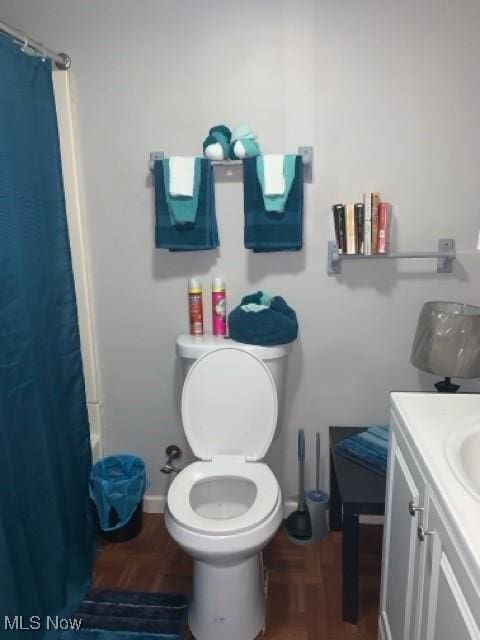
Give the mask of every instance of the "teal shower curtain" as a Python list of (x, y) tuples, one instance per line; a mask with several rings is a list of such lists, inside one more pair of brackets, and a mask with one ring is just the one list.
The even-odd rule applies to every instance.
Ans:
[(95, 549), (91, 507), (88, 496), (88, 476), (92, 465), (75, 295), (66, 218), (51, 63), (22, 52), (19, 45), (6, 36), (0, 35), (0, 639), (40, 637), (48, 615), (67, 615), (77, 606), (89, 584)]

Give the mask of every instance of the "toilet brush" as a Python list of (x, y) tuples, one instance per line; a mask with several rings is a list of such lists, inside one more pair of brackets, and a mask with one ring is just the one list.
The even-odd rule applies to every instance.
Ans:
[(305, 495), (305, 438), (303, 428), (298, 431), (298, 451), (299, 473), (299, 480), (298, 503), (297, 510), (291, 513), (285, 521), (285, 526), (287, 534), (293, 541), (306, 541), (310, 539), (312, 534), (312, 530), (310, 516), (309, 512), (306, 506)]
[(327, 520), (327, 510), (329, 499), (329, 495), (320, 489), (320, 435), (317, 431), (316, 436), (316, 481), (315, 490), (307, 492), (306, 500), (311, 519), (312, 531), (311, 542), (319, 541), (327, 535), (329, 531)]

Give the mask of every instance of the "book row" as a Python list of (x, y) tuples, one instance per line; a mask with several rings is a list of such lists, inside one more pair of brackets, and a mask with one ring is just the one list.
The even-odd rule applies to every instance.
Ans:
[(381, 201), (379, 192), (365, 192), (363, 198), (363, 202), (348, 204), (334, 204), (332, 208), (336, 240), (339, 253), (370, 255), (380, 253), (388, 253), (391, 215), (392, 204)]

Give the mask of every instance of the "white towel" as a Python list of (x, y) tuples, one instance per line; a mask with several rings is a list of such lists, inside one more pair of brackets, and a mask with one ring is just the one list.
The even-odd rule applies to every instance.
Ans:
[(182, 196), (193, 197), (194, 185), (194, 179), (195, 157), (187, 157), (173, 156), (169, 158), (169, 173), (170, 177), (169, 186), (169, 192), (172, 197)]
[(267, 196), (283, 195), (285, 191), (284, 164), (284, 154), (268, 154), (263, 156), (264, 168), (264, 195)]

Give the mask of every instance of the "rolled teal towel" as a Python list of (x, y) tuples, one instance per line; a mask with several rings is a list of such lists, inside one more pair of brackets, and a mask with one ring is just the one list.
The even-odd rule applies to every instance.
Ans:
[(256, 157), (261, 153), (260, 148), (257, 142), (257, 135), (252, 131), (248, 125), (241, 125), (232, 131), (231, 142), (231, 157), (233, 158), (242, 159), (250, 157)]
[(263, 156), (258, 156), (256, 160), (256, 166), (258, 178), (261, 186), (265, 210), (269, 212), (284, 213), (286, 204), (295, 177), (296, 165), (296, 155), (288, 154), (284, 156), (283, 171), (285, 182), (285, 190), (283, 194), (269, 196), (265, 194), (264, 165)]
[[(296, 339), (298, 332), (298, 321), (294, 310), (290, 308), (281, 296), (267, 297), (261, 291), (244, 297), (239, 305), (229, 315), (228, 322), (230, 338), (239, 342), (263, 346), (271, 346), (289, 343)], [(254, 309), (250, 308), (244, 309), (253, 306), (258, 307)]]
[(209, 134), (203, 143), (203, 152), (206, 157), (212, 160), (223, 160), (229, 158), (231, 151), (231, 147), (230, 143), (232, 134), (229, 128), (225, 125), (220, 124), (213, 127), (209, 130)]
[(258, 143), (253, 139), (247, 138), (243, 138), (233, 143), (232, 147), (235, 158), (240, 159), (259, 156), (261, 152)]
[(172, 225), (177, 225), (194, 224), (197, 216), (199, 195), (201, 175), (201, 169), (200, 158), (195, 158), (194, 169), (194, 184), (192, 197), (186, 196), (171, 196), (169, 189), (170, 181), (169, 159), (162, 160), (163, 171), (164, 175), (165, 195)]
[(257, 136), (250, 128), (248, 125), (241, 125), (232, 131), (231, 140), (232, 143), (238, 140), (243, 139), (247, 139), (245, 138), (256, 140)]
[(232, 138), (232, 134), (231, 130), (225, 125), (221, 124), (213, 127), (209, 130), (209, 134), (213, 136), (217, 134), (221, 135), (226, 139), (229, 144)]

